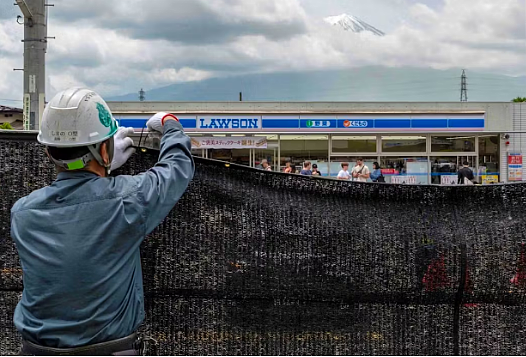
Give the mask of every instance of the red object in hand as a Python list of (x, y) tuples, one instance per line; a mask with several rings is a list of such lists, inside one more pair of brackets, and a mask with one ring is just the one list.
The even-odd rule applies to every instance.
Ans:
[(179, 120), (175, 115), (171, 114), (168, 114), (164, 116), (161, 121), (162, 125), (164, 125), (165, 121), (166, 118), (169, 117), (173, 118), (174, 119), (178, 122), (179, 122)]

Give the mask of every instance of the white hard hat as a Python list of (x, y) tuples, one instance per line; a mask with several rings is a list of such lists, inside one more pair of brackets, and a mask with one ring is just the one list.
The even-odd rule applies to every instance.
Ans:
[(82, 88), (71, 88), (59, 93), (49, 102), (44, 111), (38, 137), (38, 141), (45, 145), (55, 147), (71, 147), (86, 146), (100, 143), (115, 135), (118, 129), (118, 125), (109, 108), (105, 101), (96, 93), (88, 89)]
[[(113, 137), (118, 130), (118, 125), (107, 104), (97, 93), (85, 88), (71, 88), (57, 94), (48, 104), (44, 111), (37, 141), (49, 147), (66, 148), (86, 146), (90, 152), (81, 157), (68, 160), (60, 160), (50, 156), (51, 160), (57, 165), (67, 170), (76, 170), (85, 168), (90, 161), (94, 159), (109, 172), (113, 155)], [(101, 143), (111, 138), (109, 145), (110, 163), (105, 163), (99, 152)]]

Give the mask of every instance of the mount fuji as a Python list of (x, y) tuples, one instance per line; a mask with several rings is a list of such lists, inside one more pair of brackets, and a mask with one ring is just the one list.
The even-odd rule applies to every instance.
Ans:
[(355, 33), (368, 32), (372, 33), (377, 36), (384, 36), (385, 33), (372, 26), (358, 18), (354, 16), (346, 14), (342, 14), (337, 16), (331, 16), (324, 19), (324, 21), (334, 26), (337, 25), (341, 26), (344, 30), (353, 32)]

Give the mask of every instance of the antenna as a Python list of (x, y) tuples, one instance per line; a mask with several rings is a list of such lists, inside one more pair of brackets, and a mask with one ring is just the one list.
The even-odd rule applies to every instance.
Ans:
[(467, 80), (467, 78), (465, 70), (463, 70), (461, 78), (461, 88), (460, 101), (463, 102), (467, 102), (468, 100)]
[(145, 101), (145, 92), (141, 87), (141, 90), (139, 92), (139, 99), (141, 102)]

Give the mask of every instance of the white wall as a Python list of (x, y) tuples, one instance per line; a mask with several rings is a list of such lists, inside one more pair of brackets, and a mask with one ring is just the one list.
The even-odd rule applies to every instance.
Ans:
[[(501, 181), (507, 181), (508, 175), (508, 152), (522, 153), (526, 157), (526, 103), (512, 103), (512, 119), (513, 127), (512, 131), (522, 131), (525, 133), (510, 134), (509, 140), (501, 139), (501, 174), (502, 176)], [(526, 180), (526, 165), (523, 165), (523, 179)], [(509, 146), (506, 145), (506, 141), (510, 142)], [(524, 163), (526, 164), (526, 159)]]

